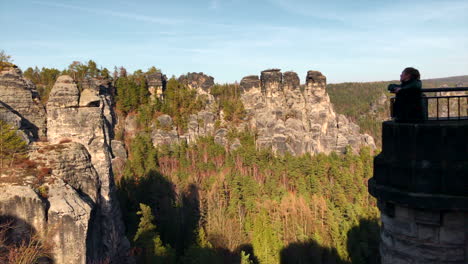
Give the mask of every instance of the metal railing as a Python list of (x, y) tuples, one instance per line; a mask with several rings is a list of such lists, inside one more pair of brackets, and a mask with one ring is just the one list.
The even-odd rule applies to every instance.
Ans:
[[(445, 120), (449, 121), (456, 120), (468, 120), (468, 87), (451, 87), (447, 88), (441, 88), (421, 89), (423, 94), (422, 98), (424, 110), (425, 120)], [(393, 96), (390, 100), (390, 107), (391, 116), (395, 117), (394, 105), (396, 98)], [(448, 94), (451, 92), (454, 92), (458, 94)]]

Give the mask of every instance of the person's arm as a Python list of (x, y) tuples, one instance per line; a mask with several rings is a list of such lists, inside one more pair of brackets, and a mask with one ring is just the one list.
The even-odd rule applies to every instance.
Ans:
[(398, 88), (396, 88), (396, 92), (400, 91), (401, 90), (405, 90), (416, 89), (414, 90), (421, 89), (422, 87), (422, 82), (419, 80), (414, 80), (416, 81), (412, 81), (404, 85), (402, 85)]
[(391, 93), (396, 93), (398, 89), (399, 90), (401, 87), (401, 85), (393, 84), (389, 84), (387, 88), (387, 90)]

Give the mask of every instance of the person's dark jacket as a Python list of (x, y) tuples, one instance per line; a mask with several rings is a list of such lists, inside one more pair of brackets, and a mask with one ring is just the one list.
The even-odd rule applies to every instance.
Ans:
[(422, 99), (422, 84), (420, 80), (412, 80), (404, 82), (399, 85), (393, 86), (400, 89), (396, 94), (396, 100), (394, 106), (394, 115), (397, 121), (402, 122), (416, 122), (420, 121), (424, 119), (424, 103)]

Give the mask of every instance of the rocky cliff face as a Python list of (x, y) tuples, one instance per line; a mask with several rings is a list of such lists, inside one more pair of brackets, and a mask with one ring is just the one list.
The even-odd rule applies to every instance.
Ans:
[(199, 73), (191, 72), (193, 73), (188, 73), (185, 75), (181, 75), (178, 80), (180, 82), (186, 85), (191, 89), (192, 89), (196, 90), (198, 95), (201, 95), (206, 96), (208, 102), (211, 103), (214, 101), (214, 97), (211, 95), (210, 90), (214, 85), (214, 78), (203, 73)]
[(105, 85), (98, 82), (90, 82), (89, 86), (84, 88), (83, 92), (80, 94), (78, 89), (69, 76), (60, 76), (52, 89), (47, 106), (47, 134), (49, 142), (57, 143), (63, 140), (70, 140), (80, 143), (86, 147), (91, 157), (91, 162), (99, 177), (100, 188), (99, 195), (100, 201), (99, 205), (101, 221), (102, 238), (104, 247), (104, 254), (111, 259), (116, 259), (121, 255), (126, 253), (129, 247), (129, 243), (124, 236), (124, 230), (119, 206), (115, 196), (115, 185), (113, 177), (112, 164), (111, 133), (113, 129), (114, 120), (110, 93)]
[[(358, 150), (362, 144), (375, 148), (375, 143), (371, 136), (359, 133), (359, 127), (344, 116), (335, 113), (325, 89), (326, 85), (326, 78), (319, 71), (311, 71), (307, 73), (305, 85), (301, 86), (299, 77), (296, 73), (291, 71), (283, 73), (278, 69), (269, 69), (261, 72), (261, 76), (251, 75), (243, 78), (240, 83), (241, 98), (247, 113), (247, 117), (244, 123), (240, 124), (236, 129), (249, 129), (258, 133), (256, 144), (260, 148), (269, 148), (279, 155), (287, 152), (297, 155), (308, 153), (314, 154), (322, 152), (344, 152), (347, 145)], [(223, 125), (222, 114), (211, 110), (210, 104), (214, 104), (214, 98), (212, 98), (205, 110), (189, 117), (188, 131), (179, 135), (173, 126), (171, 118), (166, 115), (159, 117), (158, 124), (164, 124), (153, 131), (153, 145), (176, 143), (182, 141), (191, 142), (202, 136), (210, 135), (214, 136), (217, 142), (222, 144), (229, 148), (235, 148), (239, 146), (239, 142), (228, 142), (226, 138), (227, 128), (214, 129), (217, 119)], [(200, 94), (207, 94), (214, 83), (212, 78), (201, 73), (199, 74), (192, 73), (179, 79)]]
[(15, 67), (9, 67), (0, 72), (0, 119), (12, 124), (21, 129), (31, 141), (37, 139), (46, 135), (46, 113), (44, 108), (37, 98), (37, 92), (33, 83), (23, 79), (21, 71)]
[(38, 169), (17, 171), (13, 170), (4, 171), (0, 178), (0, 218), (7, 217), (13, 218), (19, 223), (32, 227), (36, 233), (49, 237), (54, 242), (53, 253), (53, 263), (88, 263), (92, 261), (111, 261), (111, 263), (130, 263), (134, 260), (128, 257), (129, 243), (125, 236), (120, 209), (115, 194), (115, 185), (113, 177), (112, 161), (117, 159), (121, 162), (127, 157), (122, 142), (112, 140), (115, 117), (113, 110), (112, 86), (105, 80), (85, 79), (81, 93), (71, 77), (60, 75), (51, 91), (47, 106), (47, 113), (36, 99), (35, 90), (31, 83), (24, 81), (19, 70), (14, 68), (0, 74), (0, 118), (22, 129), (34, 141), (39, 136), (47, 136), (48, 143), (33, 143), (29, 154), (30, 162)]
[(35, 233), (45, 237), (47, 241), (53, 242), (52, 255), (52, 263), (87, 263), (101, 259), (104, 251), (100, 222), (99, 205), (100, 201), (99, 192), (99, 177), (91, 162), (91, 157), (83, 145), (76, 143), (53, 144), (43, 143), (37, 143), (32, 148), (29, 159), (34, 160), (38, 170), (23, 170), (11, 171), (0, 175), (0, 215), (4, 218), (14, 219), (16, 230), (26, 230), (22, 236), (30, 236)]
[(167, 79), (166, 75), (161, 74), (163, 73), (157, 72), (159, 73), (154, 73), (147, 76), (148, 89), (151, 95), (152, 100), (156, 99), (154, 98), (162, 99), (163, 95), (164, 90), (165, 92)]
[(298, 155), (306, 153), (317, 153), (321, 152), (328, 153), (334, 151), (343, 152), (348, 144), (357, 150), (361, 145), (368, 145), (376, 147), (371, 136), (359, 134), (359, 127), (348, 121), (346, 117), (335, 113), (325, 89), (326, 85), (326, 78), (319, 72), (310, 70), (307, 74), (305, 86), (301, 88), (298, 75), (293, 72), (287, 72), (283, 74), (277, 69), (262, 71), (260, 76), (250, 76), (243, 78), (240, 84), (243, 92), (242, 99), (249, 118), (249, 126), (258, 132), (257, 146), (261, 148), (272, 148), (274, 152), (281, 154), (288, 152)]

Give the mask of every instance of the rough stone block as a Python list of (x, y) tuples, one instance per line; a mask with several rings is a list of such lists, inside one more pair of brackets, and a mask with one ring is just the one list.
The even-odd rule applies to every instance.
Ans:
[(417, 237), (417, 227), (415, 223), (400, 221), (389, 217), (382, 213), (381, 218), (382, 222), (384, 225), (385, 230), (393, 234), (401, 235), (409, 237)]
[(413, 221), (414, 217), (414, 210), (412, 210), (409, 208), (401, 206), (395, 206), (395, 215), (396, 219), (405, 220), (409, 221), (407, 220)]
[(416, 223), (431, 225), (436, 225), (440, 226), (441, 224), (441, 214), (439, 211), (421, 210), (415, 210), (415, 219)]
[(447, 244), (460, 245), (464, 245), (467, 240), (466, 239), (466, 238), (468, 234), (468, 229), (467, 227), (463, 228), (459, 228), (455, 229), (455, 228), (442, 227), (441, 229), (440, 227), (440, 243)]
[(431, 225), (417, 225), (418, 227), (418, 239), (428, 242), (437, 243), (439, 240), (439, 228), (436, 227)]
[(468, 213), (464, 212), (447, 212), (443, 214), (443, 224), (444, 226), (453, 228), (464, 227), (468, 226)]

